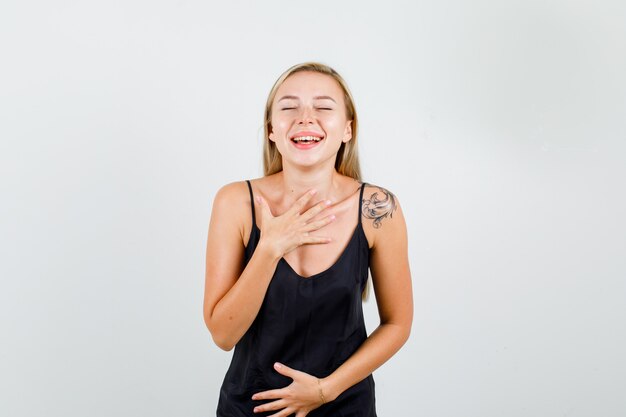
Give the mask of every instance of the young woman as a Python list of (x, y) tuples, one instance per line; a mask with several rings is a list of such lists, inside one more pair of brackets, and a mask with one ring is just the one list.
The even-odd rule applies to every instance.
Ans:
[[(292, 67), (279, 77), (269, 94), (265, 111), (264, 177), (225, 185), (215, 195), (207, 239), (204, 320), (216, 344), (224, 350), (236, 349), (222, 385), (217, 410), (218, 417), (276, 416), (317, 417), (376, 417), (373, 372), (399, 350), (409, 337), (412, 322), (413, 306), (405, 221), (397, 198), (385, 188), (361, 182), (357, 148), (357, 117), (352, 97), (343, 79), (332, 68), (319, 63), (309, 62)], [(371, 274), (381, 324), (367, 337), (361, 304), (367, 290), (368, 268)]]

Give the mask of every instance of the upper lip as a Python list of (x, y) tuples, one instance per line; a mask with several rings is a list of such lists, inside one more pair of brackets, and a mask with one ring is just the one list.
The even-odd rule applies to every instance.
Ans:
[(290, 139), (293, 139), (297, 137), (308, 136), (313, 136), (321, 138), (325, 137), (323, 135), (323, 134), (317, 132), (311, 131), (301, 131), (295, 133), (290, 136)]

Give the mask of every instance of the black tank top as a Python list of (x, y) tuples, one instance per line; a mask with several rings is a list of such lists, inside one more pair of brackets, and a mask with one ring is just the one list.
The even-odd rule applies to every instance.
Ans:
[[(278, 362), (320, 378), (328, 376), (354, 353), (367, 337), (362, 308), (362, 294), (368, 277), (369, 259), (369, 246), (361, 224), (361, 206), (364, 187), (364, 182), (360, 188), (358, 222), (347, 245), (335, 263), (324, 271), (305, 278), (296, 273), (282, 257), (278, 263), (259, 312), (249, 329), (235, 346), (232, 360), (221, 387), (217, 410), (217, 417), (268, 416), (277, 412), (253, 413), (253, 407), (275, 400), (251, 400), (252, 395), (259, 392), (288, 386), (293, 381), (274, 370), (273, 363)], [(373, 375), (349, 388), (333, 401), (327, 403), (309, 413), (308, 417), (376, 417)], [(261, 232), (256, 223), (252, 187), (247, 179), (252, 209), (252, 227), (248, 244), (245, 249), (245, 265), (250, 260), (258, 243)]]

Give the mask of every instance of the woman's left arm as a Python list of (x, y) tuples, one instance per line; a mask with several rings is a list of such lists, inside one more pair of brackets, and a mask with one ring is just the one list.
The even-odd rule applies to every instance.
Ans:
[(336, 399), (342, 392), (364, 379), (394, 355), (406, 342), (410, 334), (413, 316), (413, 302), (411, 276), (409, 267), (406, 223), (399, 203), (395, 196), (385, 188), (369, 186), (368, 193), (364, 195), (362, 218), (363, 224), (372, 238), (372, 245), (370, 255), (370, 267), (380, 320), (379, 325), (352, 356), (330, 375), (320, 380), (322, 390), (327, 401)]

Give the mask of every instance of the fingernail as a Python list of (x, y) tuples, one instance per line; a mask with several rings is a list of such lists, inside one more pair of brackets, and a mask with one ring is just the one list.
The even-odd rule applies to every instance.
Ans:
[(310, 192), (311, 195), (315, 195), (317, 192), (317, 190), (316, 189), (312, 189)]
[(274, 364), (275, 368), (280, 369), (282, 367), (280, 363), (277, 362)]
[(337, 217), (335, 215), (331, 215), (330, 218), (332, 220), (333, 220)]
[(331, 201), (330, 200), (326, 200), (325, 203), (327, 206), (330, 205), (331, 205)]

